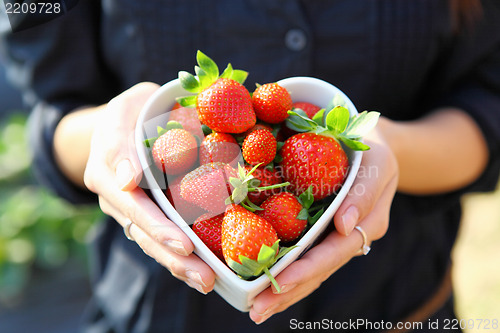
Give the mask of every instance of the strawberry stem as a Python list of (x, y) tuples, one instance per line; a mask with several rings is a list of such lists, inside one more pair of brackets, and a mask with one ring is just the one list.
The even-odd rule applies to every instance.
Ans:
[(260, 191), (258, 192), (274, 189), (288, 186), (291, 184), (288, 182), (283, 182), (285, 183), (276, 184), (262, 187), (250, 188), (249, 187), (248, 192), (251, 192)]
[(281, 289), (274, 277), (272, 275), (267, 267), (266, 268), (265, 266), (263, 270), (266, 275), (274, 286), (278, 294), (281, 293)]

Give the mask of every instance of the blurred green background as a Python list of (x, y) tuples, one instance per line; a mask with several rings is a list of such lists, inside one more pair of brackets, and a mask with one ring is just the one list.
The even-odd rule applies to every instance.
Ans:
[(42, 188), (36, 186), (29, 170), (30, 162), (26, 139), (26, 116), (24, 112), (14, 113), (4, 117), (0, 123), (0, 306), (11, 307), (20, 301), (26, 288), (38, 271), (53, 270), (72, 260), (79, 261), (82, 265), (86, 265), (86, 237), (94, 222), (101, 214), (97, 207), (75, 207), (60, 199), (53, 196)]

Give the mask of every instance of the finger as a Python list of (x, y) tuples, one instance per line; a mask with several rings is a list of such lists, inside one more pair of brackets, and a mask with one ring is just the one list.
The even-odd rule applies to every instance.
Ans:
[(383, 192), (387, 190), (387, 184), (393, 182), (397, 177), (398, 173), (396, 169), (397, 167), (393, 154), (382, 144), (372, 141), (370, 144), (372, 148), (368, 151), (364, 152), (362, 164), (359, 169), (357, 177), (348, 194), (337, 211), (334, 217), (335, 228), (343, 235), (349, 235), (359, 221), (369, 214)]
[[(131, 220), (154, 240), (158, 243), (167, 247), (172, 251), (183, 256), (187, 256), (193, 252), (194, 246), (188, 236), (183, 232), (181, 228), (168, 219), (153, 201), (146, 195), (142, 189), (138, 188), (128, 192), (115, 191), (118, 192), (114, 196), (112, 192), (101, 196), (99, 201), (102, 211), (118, 220), (123, 227), (127, 220)], [(111, 202), (105, 197), (112, 197), (114, 202)], [(185, 228), (190, 228), (186, 224)]]
[(173, 276), (189, 285), (191, 287), (204, 294), (210, 292), (213, 288), (215, 281), (215, 273), (207, 264), (194, 254), (185, 257), (172, 252), (167, 249), (153, 239), (137, 225), (132, 223), (129, 230), (131, 237), (141, 248), (146, 254), (154, 259), (160, 264), (169, 270)]

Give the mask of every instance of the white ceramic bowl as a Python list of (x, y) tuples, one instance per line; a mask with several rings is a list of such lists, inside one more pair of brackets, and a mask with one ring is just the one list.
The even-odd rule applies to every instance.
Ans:
[[(158, 205), (167, 216), (171, 220), (183, 230), (192, 241), (195, 247), (195, 253), (211, 267), (216, 274), (215, 291), (235, 308), (241, 311), (248, 311), (252, 305), (254, 297), (271, 285), (265, 274), (251, 281), (246, 281), (240, 278), (227, 266), (217, 258), (195, 234), (191, 228), (175, 210), (164, 194), (165, 183), (154, 178), (154, 164), (150, 155), (143, 143), (144, 139), (156, 136), (156, 126), (164, 126), (167, 118), (166, 113), (174, 105), (176, 97), (185, 96), (186, 92), (180, 85), (178, 80), (174, 80), (165, 84), (152, 95), (145, 105), (137, 121), (135, 137), (137, 152), (144, 171), (144, 179)], [(313, 227), (298, 241), (296, 248), (291, 251), (277, 262), (270, 270), (274, 277), (278, 274), (307, 250), (325, 229), (332, 219), (334, 214), (347, 194), (355, 179), (361, 162), (362, 152), (354, 152), (347, 148), (346, 152), (349, 159), (349, 173), (342, 188), (336, 197)], [(292, 77), (277, 82), (289, 91), (294, 101), (304, 101), (313, 103), (321, 107), (326, 107), (338, 93), (350, 111), (351, 115), (357, 114), (356, 108), (347, 96), (336, 87), (322, 80), (309, 77)]]

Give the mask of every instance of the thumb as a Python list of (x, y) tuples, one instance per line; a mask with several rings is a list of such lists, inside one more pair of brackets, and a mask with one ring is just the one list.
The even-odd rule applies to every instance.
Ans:
[(118, 162), (115, 171), (116, 181), (119, 188), (123, 191), (130, 191), (137, 187), (140, 181), (141, 177), (141, 173), (137, 172), (138, 169), (133, 166), (132, 162), (129, 159), (125, 158)]

